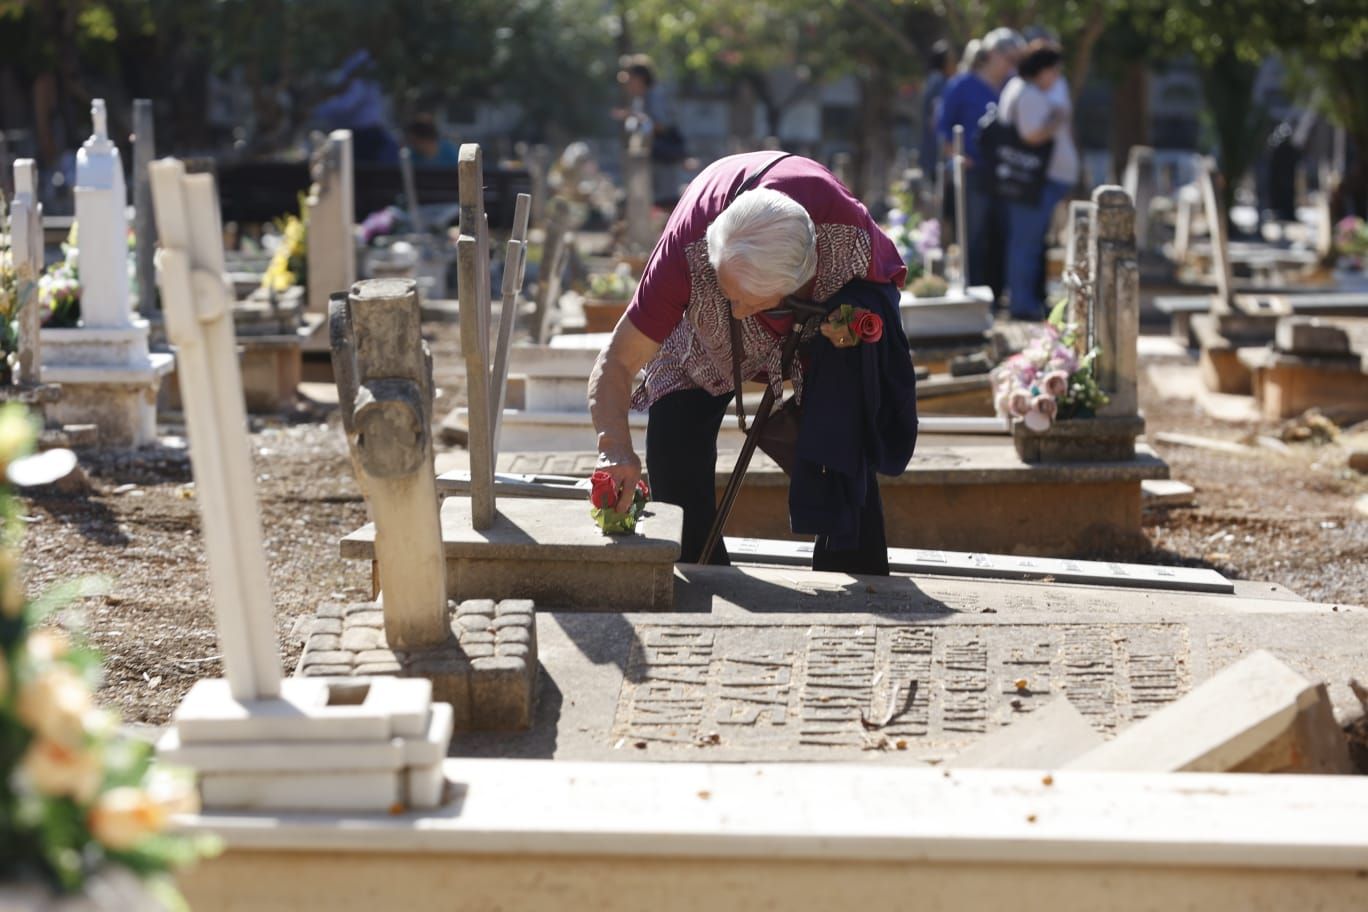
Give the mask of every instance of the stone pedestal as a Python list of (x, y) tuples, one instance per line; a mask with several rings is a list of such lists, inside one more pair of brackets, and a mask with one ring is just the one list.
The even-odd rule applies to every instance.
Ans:
[(1248, 374), (1253, 394), (1267, 420), (1281, 420), (1299, 415), (1311, 408), (1368, 408), (1368, 372), (1360, 355), (1303, 355), (1279, 352), (1264, 348), (1246, 348), (1234, 353), (1240, 365)]
[(1145, 423), (1143, 418), (1138, 416), (1118, 417), (1099, 416), (1091, 418), (1081, 418), (1054, 422), (1045, 432), (1033, 432), (1019, 422), (1013, 425), (1013, 445), (1024, 463), (1126, 462), (1135, 458), (1135, 439), (1144, 433)]
[[(605, 536), (591, 520), (587, 499), (575, 501), (509, 498), (501, 500), (492, 527), (482, 530), (472, 529), (469, 498), (452, 496), (444, 501), (441, 510), (442, 543), (446, 561), (447, 595), (453, 599), (533, 599), (540, 605), (572, 610), (669, 611), (673, 604), (673, 569), (682, 532), (682, 510), (673, 504), (649, 503), (634, 535)], [(375, 525), (369, 524), (342, 539), (341, 556), (348, 559), (375, 560)]]
[(156, 398), (162, 379), (174, 369), (174, 355), (147, 352), (148, 322), (137, 319), (127, 328), (90, 328), (46, 329), (41, 332), (44, 361), (42, 375), (45, 381), (62, 385), (62, 398), (50, 407), (52, 417), (61, 424), (95, 424), (99, 429), (99, 445), (112, 448), (139, 447), (156, 441)]
[(519, 730), (531, 726), (539, 670), (533, 602), (525, 600), (473, 600), (451, 605), (450, 638), (444, 643), (413, 650), (393, 649), (386, 639), (381, 608), (374, 602), (321, 605), (311, 625), (297, 673), (303, 677), (391, 675), (426, 678), (432, 682), (434, 699), (452, 705), (456, 730)]

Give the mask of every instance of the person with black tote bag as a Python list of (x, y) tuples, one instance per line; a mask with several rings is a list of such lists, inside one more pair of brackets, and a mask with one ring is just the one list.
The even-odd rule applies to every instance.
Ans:
[(1032, 42), (1018, 66), (1018, 75), (1005, 86), (997, 111), (998, 120), (1016, 136), (1014, 162), (1032, 162), (1029, 192), (1001, 194), (1008, 209), (1007, 283), (1012, 317), (1038, 321), (1046, 316), (1046, 305), (1041, 294), (1044, 244), (1056, 206), (1070, 194), (1079, 176), (1079, 159), (1071, 128), (1072, 110), (1067, 91), (1061, 91), (1063, 55), (1058, 45), (1039, 40)]

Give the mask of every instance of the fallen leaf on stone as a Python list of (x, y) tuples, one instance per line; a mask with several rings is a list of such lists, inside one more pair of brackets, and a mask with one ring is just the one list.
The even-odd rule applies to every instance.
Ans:
[(702, 800), (709, 800), (711, 797), (711, 792), (706, 790), (702, 790), (697, 793), (698, 797)]
[(1024, 691), (1028, 689), (1028, 679), (1019, 679), (1014, 682), (1014, 686), (1017, 691)]
[(696, 742), (698, 746), (713, 746), (720, 745), (721, 741), (720, 734), (716, 732), (712, 732), (699, 737)]
[(647, 748), (647, 742), (643, 741), (634, 742), (633, 747), (637, 749), (643, 750)]
[(1035, 823), (1037, 820), (1037, 816), (1034, 814), (1029, 814), (1026, 819), (1028, 823)]
[(1052, 775), (1046, 774), (1042, 779), (1042, 784), (1048, 787), (1054, 785), (1054, 780)]
[(903, 751), (907, 749), (907, 741), (904, 739), (900, 739), (895, 742), (895, 746), (897, 750)]

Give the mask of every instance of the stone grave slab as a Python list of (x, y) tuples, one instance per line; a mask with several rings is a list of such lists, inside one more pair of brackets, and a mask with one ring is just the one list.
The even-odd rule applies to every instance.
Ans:
[[(674, 596), (673, 571), (682, 532), (682, 510), (672, 504), (650, 503), (632, 535), (605, 536), (591, 520), (587, 499), (574, 501), (509, 497), (500, 502), (491, 527), (479, 531), (472, 527), (470, 499), (453, 496), (443, 501), (440, 513), (442, 547), (446, 558), (447, 594), (451, 599), (533, 599), (541, 606), (590, 610), (629, 611), (671, 610)], [(341, 556), (346, 559), (374, 560), (376, 533), (372, 523), (341, 539)]]
[(1311, 680), (1325, 680), (1341, 720), (1359, 709), (1346, 681), (1362, 671), (1362, 644), (1368, 636), (1368, 609), (1211, 594), (1143, 592), (1083, 586), (923, 577), (862, 578), (784, 569), (681, 567), (676, 615), (541, 614), (537, 631), (543, 674), (536, 722), (529, 732), (495, 738), (475, 734), (457, 741), (457, 755), (629, 761), (849, 761), (892, 763), (947, 761), (985, 737), (1064, 696), (1107, 739), (1169, 704), (1241, 657), (1262, 647)]
[[(888, 544), (893, 547), (1060, 557), (1072, 557), (1094, 547), (1099, 533), (1124, 536), (1141, 534), (1141, 481), (1169, 477), (1169, 467), (1146, 445), (1137, 445), (1135, 459), (1123, 462), (1027, 464), (1021, 460), (997, 419), (956, 418), (972, 431), (980, 421), (998, 427), (998, 436), (976, 433), (924, 435), (906, 473), (895, 478), (880, 477)], [(789, 530), (787, 477), (771, 458), (755, 453), (727, 530), (728, 536), (796, 540)], [(589, 476), (597, 458), (587, 448), (557, 452), (501, 452), (497, 470), (515, 475)], [(719, 495), (725, 487), (735, 462), (735, 452), (720, 452), (716, 469)], [(439, 490), (459, 492), (469, 481), (451, 473), (438, 480)], [(924, 430), (937, 427), (932, 416), (921, 423)], [(1067, 512), (1057, 509), (1060, 502), (1071, 505)]]

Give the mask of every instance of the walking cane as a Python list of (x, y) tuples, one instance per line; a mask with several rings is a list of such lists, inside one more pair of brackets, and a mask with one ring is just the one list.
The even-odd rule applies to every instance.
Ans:
[[(732, 510), (762, 432), (774, 410), (774, 385), (767, 384), (761, 403), (748, 431), (699, 557), (699, 564), (708, 564), (722, 538), (726, 523)], [(785, 301), (784, 307), (768, 312), (776, 315), (787, 311), (795, 314), (795, 322), (785, 343), (782, 372), (787, 372), (800, 340), (813, 321), (825, 317), (826, 309), (791, 297)], [(741, 385), (738, 381), (736, 391), (738, 399), (742, 394)], [(734, 361), (740, 356), (733, 352)]]

